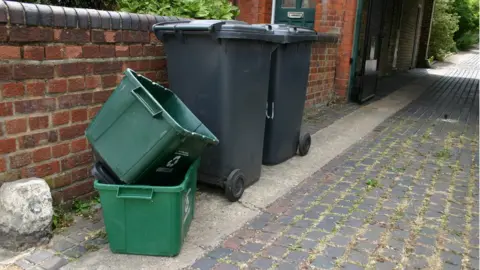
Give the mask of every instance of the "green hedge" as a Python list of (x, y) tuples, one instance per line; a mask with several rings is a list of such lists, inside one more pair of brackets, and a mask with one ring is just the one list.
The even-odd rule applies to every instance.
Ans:
[(459, 15), (459, 28), (457, 32), (455, 32), (454, 37), (456, 44), (457, 49), (461, 50), (465, 50), (469, 49), (472, 45), (478, 43), (479, 39), (478, 30), (479, 32), (479, 5), (478, 0), (455, 0), (453, 4), (453, 11)]
[(86, 8), (102, 10), (117, 10), (117, 4), (116, 0), (22, 0), (22, 2), (51, 5), (60, 6), (72, 7), (77, 8)]
[(151, 14), (165, 16), (175, 16), (199, 19), (222, 19), (227, 20), (234, 19), (239, 13), (239, 9), (227, 0), (146, 0), (142, 1), (132, 0), (26, 0), (24, 2), (81, 8), (87, 8), (103, 10), (116, 10), (142, 14)]
[(239, 9), (227, 0), (146, 0), (142, 1), (122, 0), (118, 0), (118, 5), (120, 10), (130, 12), (136, 13), (153, 14), (165, 16), (175, 16), (199, 19), (222, 19), (227, 20), (232, 19), (239, 14)]
[(430, 41), (430, 48), (429, 52), (434, 58), (441, 61), (445, 58), (445, 56), (454, 51), (455, 51), (456, 46), (455, 42), (453, 38), (454, 34), (458, 29), (458, 15), (453, 12), (453, 0), (436, 0), (434, 11)]
[(432, 30), (430, 40), (430, 55), (438, 60), (442, 60), (450, 53), (459, 50), (468, 50), (473, 45), (479, 43), (479, 5), (478, 0), (436, 0), (433, 17), (432, 26)]

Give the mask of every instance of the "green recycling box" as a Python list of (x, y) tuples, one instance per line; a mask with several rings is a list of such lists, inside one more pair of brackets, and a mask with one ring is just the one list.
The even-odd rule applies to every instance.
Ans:
[(179, 254), (193, 218), (195, 210), (195, 197), (197, 178), (198, 159), (189, 168), (180, 184), (173, 186), (120, 185), (105, 184), (99, 183), (97, 179), (94, 184), (95, 189), (99, 192), (107, 235), (110, 244), (110, 248), (113, 253), (165, 256), (175, 256)]
[(86, 131), (86, 136), (92, 147), (96, 157), (118, 181), (116, 183), (133, 184), (157, 172), (165, 173), (167, 178), (185, 174), (189, 167), (202, 153), (205, 147), (217, 144), (218, 140), (172, 91), (136, 73), (132, 69), (127, 69), (121, 82), (90, 124)]

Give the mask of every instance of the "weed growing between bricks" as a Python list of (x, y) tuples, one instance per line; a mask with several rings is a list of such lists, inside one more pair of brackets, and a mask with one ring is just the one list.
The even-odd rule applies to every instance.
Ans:
[(100, 199), (97, 195), (91, 199), (87, 200), (73, 200), (72, 205), (63, 205), (54, 207), (54, 213), (52, 221), (52, 229), (56, 232), (60, 231), (71, 226), (74, 222), (74, 216), (79, 216), (91, 220), (99, 209), (100, 203)]
[[(288, 235), (294, 242), (288, 246), (284, 253), (280, 254), (276, 257), (261, 255), (261, 251), (257, 254), (253, 254), (249, 261), (241, 263), (235, 262), (228, 258), (223, 258), (218, 261), (227, 264), (234, 264), (240, 267), (245, 267), (246, 264), (260, 258), (278, 259), (287, 259), (293, 256), (301, 256), (302, 252), (314, 250), (320, 252), (325, 248), (325, 244), (342, 228), (343, 223), (350, 214), (354, 211), (355, 207), (361, 203), (362, 199), (358, 198), (353, 203), (353, 208), (348, 210), (346, 214), (339, 214), (331, 212), (334, 207), (337, 206), (337, 202), (345, 198), (347, 194), (352, 191), (359, 193), (366, 190), (365, 183), (365, 177), (370, 170), (374, 167), (375, 163), (367, 166), (366, 171), (359, 175), (354, 182), (346, 182), (344, 178), (346, 176), (350, 176), (353, 169), (346, 171), (344, 177), (340, 178), (337, 182), (334, 183), (311, 203), (305, 207), (293, 211), (301, 211), (306, 213), (318, 206), (325, 206), (325, 211), (316, 219), (307, 218), (301, 213), (292, 218), (292, 225), (287, 226), (283, 229), (281, 234), (276, 238), (271, 241), (261, 250), (267, 251), (271, 245), (276, 243), (279, 239), (284, 239)], [(315, 233), (323, 233), (327, 236), (320, 241), (316, 248), (314, 244), (309, 250), (304, 248), (305, 244), (310, 242), (308, 235)], [(336, 193), (329, 193), (338, 188), (340, 183), (350, 185), (346, 188), (341, 188), (341, 194), (336, 195), (337, 199), (327, 205), (321, 204), (325, 198), (329, 198), (327, 194), (338, 194)], [(325, 230), (316, 228), (320, 222), (327, 221), (329, 216), (338, 218), (330, 232)], [(297, 226), (303, 227), (303, 223), (310, 224), (310, 227), (299, 235), (293, 235), (287, 233), (292, 230), (296, 230)], [(381, 142), (371, 149), (370, 154), (364, 155), (363, 159), (356, 162), (360, 164), (372, 154), (382, 147)], [(385, 151), (384, 155), (388, 155), (388, 150)], [(384, 140), (388, 140), (387, 136)]]
[[(366, 251), (356, 245), (360, 242), (373, 241), (373, 245), (378, 245), (377, 241), (368, 239), (363, 237), (366, 232), (367, 234), (368, 226), (377, 224), (380, 225), (379, 228), (384, 228), (387, 226), (381, 222), (380, 224), (376, 223), (374, 219), (378, 212), (382, 207), (382, 201), (388, 200), (391, 190), (391, 186), (394, 181), (392, 181), (391, 185), (384, 186), (385, 192), (380, 198), (376, 198), (377, 202), (376, 206), (368, 215), (365, 219), (364, 223), (359, 229), (356, 234), (352, 237), (350, 242), (343, 257), (338, 260), (335, 265), (340, 266), (347, 263), (362, 266), (366, 266), (362, 262), (353, 260), (350, 256), (353, 251), (360, 254), (365, 254), (367, 264), (370, 260), (370, 258), (373, 254), (373, 250)], [(397, 157), (401, 156), (402, 152), (398, 151), (392, 158), (391, 162), (380, 171), (378, 179), (382, 179), (388, 171), (386, 167), (390, 166), (395, 163)], [(398, 171), (394, 178), (401, 177), (403, 173)], [(394, 147), (396, 143), (389, 147)], [(374, 248), (375, 251), (378, 247), (378, 246)]]

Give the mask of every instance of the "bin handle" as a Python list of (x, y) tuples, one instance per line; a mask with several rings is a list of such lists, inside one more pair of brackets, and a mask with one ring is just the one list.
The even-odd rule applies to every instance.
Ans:
[(134, 188), (128, 187), (130, 188), (125, 188), (121, 186), (119, 186), (117, 190), (117, 194), (116, 197), (120, 199), (135, 199), (152, 200), (153, 196), (153, 188)]
[(162, 25), (173, 24), (188, 23), (192, 21), (190, 20), (182, 20), (178, 21), (167, 21), (155, 23), (153, 26), (153, 30), (154, 29), (156, 25)]
[(292, 29), (293, 27), (293, 31), (298, 32), (298, 30), (307, 30), (313, 32), (317, 33), (311, 29), (307, 27), (301, 26), (294, 26), (289, 28)]
[(216, 31), (220, 29), (221, 26), (225, 24), (225, 22), (221, 21), (222, 22), (217, 22), (207, 26), (208, 25), (194, 25), (190, 24), (182, 25), (175, 25), (174, 27), (175, 31), (207, 31), (211, 33)]
[(273, 119), (274, 117), (274, 102), (271, 103), (271, 115), (269, 115), (269, 108), (268, 103), (267, 101), (266, 110), (266, 115), (267, 119)]
[[(214, 32), (220, 29), (221, 26), (225, 24), (225, 22), (223, 21), (218, 22), (208, 25), (210, 24), (203, 24), (199, 25), (191, 24), (186, 24), (190, 21), (181, 21), (180, 23), (176, 22), (172, 22), (160, 23), (153, 26), (153, 30), (168, 31), (175, 31), (173, 32), (182, 31), (203, 31)], [(173, 27), (164, 26), (164, 25), (168, 25), (166, 24), (174, 24)]]
[(138, 100), (147, 110), (154, 118), (158, 116), (163, 112), (163, 108), (148, 91), (142, 87), (134, 88), (131, 92)]

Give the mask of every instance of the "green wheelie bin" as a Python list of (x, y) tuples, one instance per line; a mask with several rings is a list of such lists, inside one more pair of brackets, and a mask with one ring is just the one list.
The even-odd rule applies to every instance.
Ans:
[[(90, 124), (86, 131), (86, 136), (94, 151), (96, 158), (115, 179), (115, 184), (133, 184), (152, 175), (156, 175), (155, 181), (183, 177), (188, 169), (208, 145), (219, 144), (216, 136), (210, 132), (173, 92), (136, 73), (130, 69), (126, 69), (124, 78)], [(159, 173), (166, 177), (158, 177)]]

